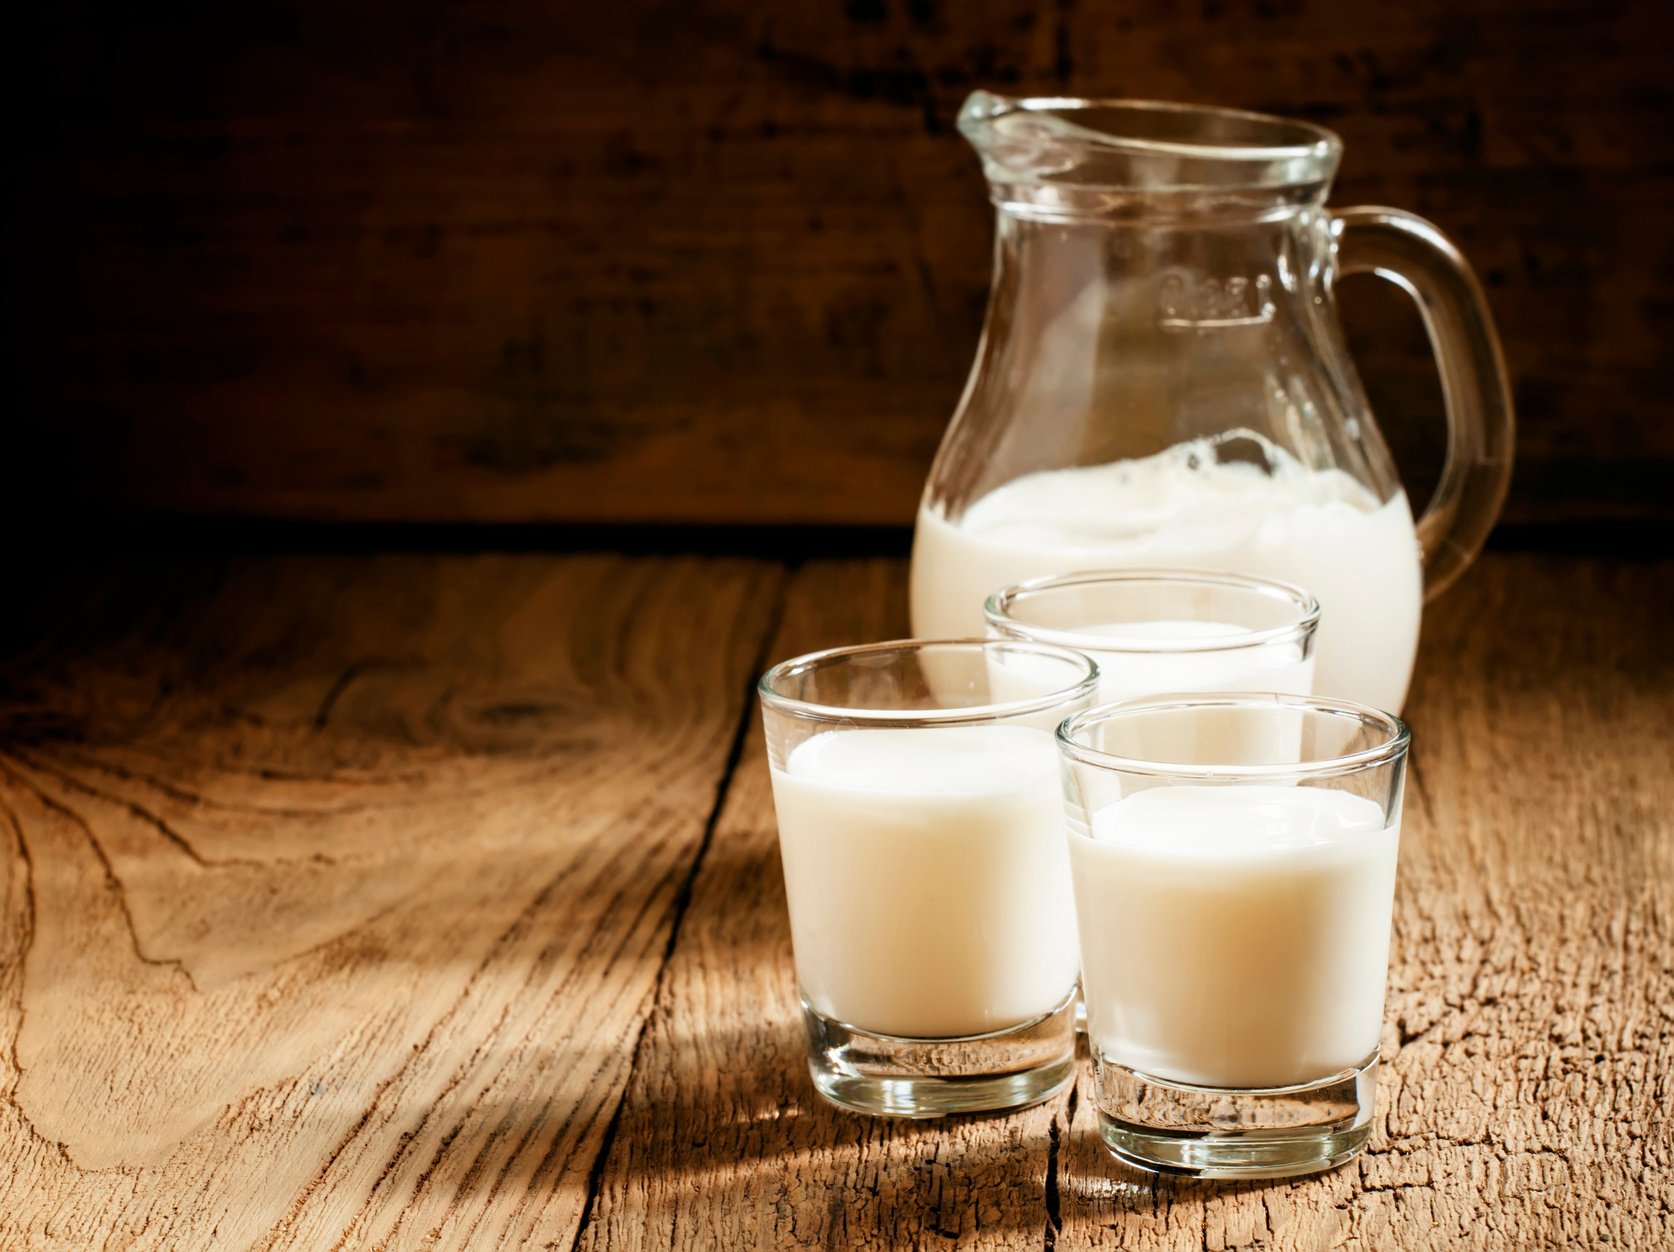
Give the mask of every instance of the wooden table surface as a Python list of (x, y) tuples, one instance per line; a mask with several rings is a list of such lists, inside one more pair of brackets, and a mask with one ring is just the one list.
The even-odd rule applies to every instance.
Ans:
[(821, 1105), (804, 1071), (770, 801), (751, 682), (767, 661), (816, 646), (903, 632), (902, 562), (525, 555), (258, 558), (129, 568), (37, 596), (0, 671), (0, 1247), (281, 1248), (1661, 1248), (1674, 1244), (1674, 790), (1674, 564), (1495, 555), (1431, 610), (1421, 656), (1376, 1130), (1368, 1153), (1340, 1171), (1291, 1183), (1220, 1185), (1158, 1180), (1116, 1167), (1098, 1145), (1088, 1088), (1013, 1116), (919, 1124), (859, 1119)]

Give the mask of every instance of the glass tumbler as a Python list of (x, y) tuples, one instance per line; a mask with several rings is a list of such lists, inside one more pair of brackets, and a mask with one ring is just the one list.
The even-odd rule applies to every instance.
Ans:
[(1022, 641), (896, 641), (813, 653), (773, 667), (759, 682), (798, 982), (814, 1086), (831, 1102), (857, 1112), (918, 1117), (1021, 1107), (1049, 1097), (1074, 1078), (1074, 1010), (1078, 963), (1054, 728), (1090, 705), (1098, 682), (1094, 663), (1069, 650)]
[(1093, 657), (1100, 670), (1100, 702), (1111, 702), (1162, 692), (1267, 691), (1306, 695), (1312, 692), (1315, 638), (1321, 610), (1313, 594), (1287, 583), (1230, 573), (1184, 570), (1111, 570), (1047, 576), (995, 591), (984, 605), (989, 637), (1028, 640), (1071, 648)]
[(1330, 1168), (1360, 1152), (1370, 1134), (1386, 978), (1408, 732), (1400, 719), (1366, 707), (1326, 698), (1218, 693), (1102, 706), (1066, 720), (1058, 733), (1069, 815), (1069, 840), (1101, 1137), (1115, 1157), (1147, 1170), (1216, 1178), (1278, 1177)]

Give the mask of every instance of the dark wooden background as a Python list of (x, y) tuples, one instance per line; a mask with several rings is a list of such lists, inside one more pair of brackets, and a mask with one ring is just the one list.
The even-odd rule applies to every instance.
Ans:
[[(950, 124), (970, 88), (1202, 100), (1301, 115), (1338, 128), (1348, 145), (1335, 203), (1386, 202), (1430, 215), (1460, 242), (1481, 273), (1504, 334), (1523, 426), (1509, 521), (1543, 524), (1674, 520), (1674, 412), (1666, 376), (1674, 247), (1674, 50), (1661, 1), (1421, 0), (1377, 5), (1328, 0), (1077, 3), (1072, 0), (853, 0), (841, 3), (293, 0), (118, 6), (67, 0), (27, 18), (12, 53), (35, 76), (21, 115), (14, 345), (20, 383), (8, 504), (56, 520), (110, 511), (324, 519), (905, 524), (973, 351), (987, 279), (990, 219), (975, 160)], [(1439, 448), (1439, 397), (1417, 317), (1398, 293), (1362, 279), (1346, 286), (1352, 333), (1380, 417), (1421, 490)]]

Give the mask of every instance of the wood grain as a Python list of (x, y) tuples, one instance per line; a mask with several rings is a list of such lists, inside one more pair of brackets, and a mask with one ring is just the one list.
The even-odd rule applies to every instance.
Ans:
[(0, 746), (0, 1134), (0, 1247), (277, 1248), (568, 1246), (585, 1205), (591, 1167), (616, 1106), (723, 774), (779, 576), (772, 566), (742, 561), (418, 557), (278, 560), (118, 580), (62, 621), (48, 645), (8, 664)]
[(1024, 1114), (923, 1125), (848, 1117), (820, 1104), (804, 1071), (767, 775), (747, 683), (767, 655), (898, 633), (904, 624), (902, 563), (531, 556), (294, 558), (144, 565), (47, 589), (16, 607), (0, 672), (0, 1153), (0, 1248), (1080, 1248), (1196, 1249), (1663, 1248), (1674, 1239), (1674, 667), (1664, 641), (1674, 564), (1492, 556), (1431, 610), (1411, 714), (1417, 747), (1403, 843), (1377, 1132), (1366, 1156), (1326, 1178), (1240, 1187), (1161, 1182), (1115, 1167), (1095, 1141), (1089, 1087)]
[(1659, 642), (1659, 618), (1674, 598), (1674, 567), (1493, 557), (1429, 610), (1413, 700), (1414, 770), (1404, 818), (1377, 1131), (1360, 1161), (1317, 1180), (1260, 1186), (1160, 1185), (1110, 1167), (1085, 1107), (1072, 1130), (1063, 1183), (1066, 1247), (1100, 1247), (1099, 1232), (1118, 1224), (1130, 1246), (1149, 1248), (1661, 1248), (1674, 1239), (1674, 764), (1674, 661)]
[[(1057, 1150), (1060, 1110), (1045, 1106), (1006, 1118), (960, 1118), (925, 1124), (858, 1118), (823, 1104), (808, 1079), (762, 735), (754, 725), (663, 979), (602, 1179), (604, 1187), (580, 1248), (785, 1248), (904, 1249), (958, 1244), (997, 1248), (1037, 1248), (1047, 1229), (1041, 1189)], [(815, 648), (903, 635), (906, 612), (898, 562), (819, 563), (802, 569), (790, 584), (785, 619), (771, 650), (777, 659)]]
[[(1511, 520), (1673, 519), (1674, 442), (1661, 325), (1674, 272), (1674, 118), (1665, 84), (1671, 22), (1656, 0), (1224, 4), (852, 0), (841, 6), (722, 0), (702, 6), (400, 3), (309, 0), (144, 12), (89, 0), (31, 8), (21, 40), (40, 73), (20, 172), (20, 374), (25, 397), (11, 423), (15, 463), (29, 467), (6, 506), (68, 523), (90, 509), (397, 520), (906, 523), (972, 355), (986, 288), (991, 223), (975, 160), (950, 125), (969, 88), (1194, 99), (1305, 115), (1342, 131), (1348, 152), (1335, 203), (1383, 202), (1425, 213), (1454, 235), (1480, 271), (1502, 327), (1523, 425)], [(1415, 312), (1398, 293), (1344, 287), (1376, 411), (1415, 483), (1428, 481), (1441, 448), (1439, 393)]]
[[(1292, 1183), (1232, 1186), (1159, 1181), (1114, 1165), (1097, 1141), (1087, 1072), (1078, 1094), (1009, 1118), (960, 1119), (933, 1126), (854, 1119), (821, 1107), (804, 1072), (762, 741), (753, 730), (644, 1034), (583, 1247), (1350, 1249), (1665, 1247), (1674, 1235), (1674, 1000), (1674, 666), (1662, 645), (1661, 610), (1674, 599), (1674, 567), (1491, 557), (1429, 619), (1411, 720), (1418, 749), (1405, 826), (1378, 1128), (1370, 1152), (1340, 1172)], [(901, 624), (899, 566), (811, 565), (793, 581), (776, 653), (881, 633)]]

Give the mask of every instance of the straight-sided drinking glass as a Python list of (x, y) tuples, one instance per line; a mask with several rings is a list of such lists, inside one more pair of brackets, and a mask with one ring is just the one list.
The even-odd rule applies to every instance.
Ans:
[(1081, 654), (1029, 642), (897, 641), (816, 653), (775, 666), (759, 682), (799, 987), (814, 1085), (828, 1100), (854, 1111), (919, 1117), (1018, 1107), (1042, 1100), (1073, 1080), (1077, 954), (1054, 729), (1066, 717), (1091, 705), (1097, 668)]
[(1149, 1170), (1222, 1178), (1283, 1176), (1333, 1167), (1362, 1150), (1370, 1133), (1386, 977), (1408, 732), (1398, 718), (1350, 702), (1281, 695), (1207, 694), (1102, 706), (1068, 719), (1058, 731), (1069, 817), (1069, 839), (1101, 1136), (1115, 1157)]

